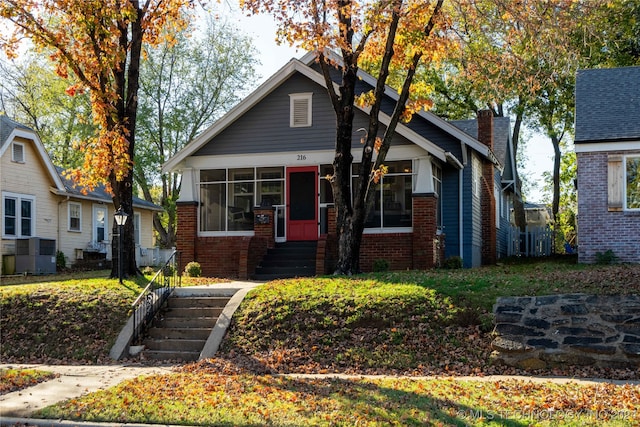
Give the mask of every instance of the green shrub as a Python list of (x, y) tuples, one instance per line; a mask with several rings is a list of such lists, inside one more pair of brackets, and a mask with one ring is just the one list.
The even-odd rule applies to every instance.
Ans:
[(389, 263), (387, 260), (383, 259), (379, 259), (374, 261), (373, 266), (373, 271), (376, 272), (384, 272), (389, 270)]
[(617, 257), (614, 252), (610, 249), (603, 253), (601, 252), (596, 252), (596, 263), (600, 265), (609, 265), (614, 263), (617, 262)]
[(62, 251), (58, 250), (56, 253), (56, 268), (58, 271), (62, 270), (66, 268), (66, 259), (64, 254)]
[(443, 268), (450, 269), (461, 269), (463, 265), (462, 264), (462, 258), (458, 256), (453, 256), (446, 258), (443, 264)]
[(199, 263), (194, 261), (192, 261), (187, 264), (184, 271), (185, 275), (189, 277), (200, 277), (202, 273), (201, 267)]
[(151, 266), (147, 266), (143, 268), (142, 273), (145, 275), (150, 275), (154, 274), (156, 270)]

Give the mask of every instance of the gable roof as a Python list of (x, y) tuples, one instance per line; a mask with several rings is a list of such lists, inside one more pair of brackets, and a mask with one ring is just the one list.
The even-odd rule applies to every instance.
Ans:
[(627, 141), (632, 140), (640, 140), (640, 67), (622, 67), (620, 68), (578, 70), (576, 77), (576, 88), (575, 143)]
[[(82, 189), (77, 187), (72, 180), (64, 176), (64, 170), (60, 167), (56, 167), (57, 172), (60, 176), (64, 185), (64, 191), (54, 191), (55, 194), (73, 197), (73, 198), (101, 202), (112, 203), (112, 196), (106, 191), (106, 187), (103, 185), (96, 186), (93, 191), (87, 191), (87, 194), (83, 194)], [(133, 206), (135, 207), (158, 211), (162, 211), (163, 209), (157, 205), (135, 196), (133, 196)]]
[[(197, 151), (281, 85), (297, 71), (319, 85), (326, 88), (324, 76), (309, 66), (315, 59), (315, 54), (310, 52), (300, 59), (292, 59), (248, 96), (176, 154), (162, 166), (162, 171), (166, 172), (179, 169), (182, 162), (188, 157)], [(422, 118), (443, 130), (466, 145), (470, 146), (495, 163), (499, 163), (489, 148), (472, 137), (441, 118), (430, 112), (421, 111), (418, 115)], [(456, 157), (403, 124), (399, 123), (396, 128), (396, 132), (427, 151), (440, 160), (461, 168), (463, 164)], [(364, 81), (375, 86), (375, 78), (360, 70), (358, 76)], [(397, 101), (398, 96), (397, 92), (387, 86), (384, 94)], [(381, 111), (379, 119), (380, 123), (386, 126), (390, 123), (390, 117)], [(368, 114), (370, 108), (355, 107)]]
[(33, 147), (38, 154), (44, 165), (47, 173), (54, 183), (57, 190), (63, 190), (64, 186), (50, 158), (38, 136), (37, 132), (28, 127), (10, 119), (5, 115), (0, 115), (0, 157), (4, 155), (6, 151), (10, 146), (12, 141), (18, 138), (26, 139), (32, 141)]
[[(9, 143), (17, 137), (30, 140), (33, 142), (35, 150), (38, 153), (51, 177), (55, 184), (55, 187), (50, 189), (54, 194), (88, 200), (111, 203), (113, 198), (106, 191), (103, 185), (97, 187), (92, 191), (82, 195), (81, 189), (77, 189), (72, 181), (64, 177), (62, 168), (54, 166), (37, 133), (32, 129), (9, 118), (5, 115), (0, 115), (0, 156), (2, 156), (11, 144)], [(162, 208), (152, 203), (134, 196), (133, 201), (134, 206), (151, 210), (162, 211)]]

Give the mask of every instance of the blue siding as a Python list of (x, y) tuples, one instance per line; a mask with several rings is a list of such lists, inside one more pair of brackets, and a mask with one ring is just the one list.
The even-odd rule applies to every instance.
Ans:
[(473, 165), (472, 158), (478, 155), (469, 148), (468, 163), (464, 169), (463, 176), (463, 249), (464, 258), (463, 263), (464, 267), (479, 267), (481, 264), (481, 249), (482, 245), (481, 222), (481, 201), (479, 197), (473, 195)]
[(442, 168), (442, 190), (443, 194), (441, 196), (443, 205), (442, 209), (444, 232), (446, 236), (445, 243), (445, 258), (456, 256), (461, 256), (460, 249), (460, 241), (459, 212), (460, 208), (459, 189), (459, 170), (452, 167), (443, 165)]

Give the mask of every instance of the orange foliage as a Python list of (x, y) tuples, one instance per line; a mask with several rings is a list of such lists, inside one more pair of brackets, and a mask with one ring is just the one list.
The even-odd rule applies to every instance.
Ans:
[[(87, 89), (91, 94), (93, 120), (100, 130), (99, 134), (83, 143), (77, 148), (85, 152), (85, 161), (82, 169), (70, 172), (71, 176), (82, 186), (92, 187), (111, 178), (118, 182), (131, 173), (134, 152), (130, 134), (135, 124), (130, 119), (131, 111), (135, 111), (137, 101), (137, 69), (131, 72), (132, 52), (141, 43), (155, 45), (164, 41), (167, 33), (166, 28), (183, 28), (188, 22), (184, 11), (192, 7), (192, 2), (187, 0), (3, 0), (0, 4), (0, 17), (12, 22), (14, 27), (13, 33), (0, 35), (0, 45), (10, 57), (18, 54), (18, 40), (25, 37), (31, 40), (37, 49), (54, 52), (49, 56), (55, 65), (56, 73), (65, 79), (71, 71), (78, 82), (66, 90), (71, 97)], [(139, 23), (140, 32), (134, 31)]]

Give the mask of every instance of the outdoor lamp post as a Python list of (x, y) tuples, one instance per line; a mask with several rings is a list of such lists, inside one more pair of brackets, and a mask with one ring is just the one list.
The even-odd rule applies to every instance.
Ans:
[(114, 215), (115, 221), (118, 226), (118, 242), (119, 240), (118, 249), (118, 269), (119, 281), (121, 285), (123, 282), (123, 265), (122, 261), (123, 253), (122, 245), (123, 239), (122, 240), (123, 228), (129, 215), (121, 209), (123, 208), (120, 206)]

